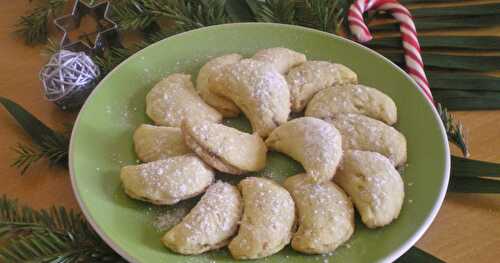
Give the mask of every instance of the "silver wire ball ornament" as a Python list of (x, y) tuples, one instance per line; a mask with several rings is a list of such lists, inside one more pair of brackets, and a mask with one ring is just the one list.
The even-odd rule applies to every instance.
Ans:
[(49, 61), (42, 69), (40, 73), (40, 78), (43, 84), (44, 94), (49, 101), (52, 101), (63, 110), (70, 110), (79, 108), (85, 101), (95, 86), (100, 75), (99, 67), (92, 61), (92, 59), (83, 52), (74, 52), (65, 50), (61, 50), (53, 55)]

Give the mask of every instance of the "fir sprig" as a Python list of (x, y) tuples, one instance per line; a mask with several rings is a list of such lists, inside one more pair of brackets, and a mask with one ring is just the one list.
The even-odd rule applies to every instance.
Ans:
[(265, 22), (269, 22), (293, 24), (314, 28), (335, 34), (338, 28), (342, 23), (345, 14), (345, 5), (347, 4), (346, 0), (296, 0), (292, 1), (272, 0), (261, 1), (253, 0), (247, 0), (252, 8), (251, 8), (257, 20)]
[(452, 115), (448, 112), (446, 108), (439, 103), (437, 103), (436, 108), (439, 114), (445, 128), (448, 138), (448, 140), (457, 145), (461, 150), (464, 156), (467, 157), (469, 156), (469, 148), (468, 148), (465, 134), (464, 129), (462, 124), (454, 119)]
[(188, 30), (206, 26), (220, 24), (228, 22), (228, 17), (225, 11), (225, 0), (181, 0), (177, 1), (161, 0), (146, 0), (142, 2), (146, 9), (150, 10), (151, 13), (159, 18), (164, 18), (172, 20), (175, 23), (176, 27)]
[(9, 262), (124, 262), (117, 254), (104, 243), (85, 220), (81, 214), (63, 207), (54, 207), (48, 210), (35, 210), (29, 207), (21, 206), (16, 201), (3, 196), (0, 200), (0, 262)]
[(119, 47), (121, 48), (114, 47), (109, 49), (109, 51), (104, 54), (94, 56), (94, 60), (100, 68), (103, 75), (107, 74), (110, 71), (120, 63), (138, 51), (152, 44), (175, 34), (183, 31), (175, 28), (172, 28), (168, 30), (164, 30), (149, 34), (146, 38), (139, 42), (134, 44), (129, 47)]
[(262, 2), (258, 1), (256, 2), (259, 10), (256, 16), (257, 21), (265, 22), (280, 23), (291, 24), (295, 24), (295, 15), (296, 1), (292, 0), (267, 0)]
[(43, 158), (47, 158), (50, 165), (62, 164), (60, 165), (67, 166), (68, 149), (69, 143), (68, 139), (62, 135), (58, 138), (54, 137), (47, 137), (39, 144), (34, 147), (19, 143), (16, 148), (12, 150), (18, 154), (16, 158), (11, 165), (11, 166), (19, 168), (22, 176), (31, 166), (31, 165)]
[(31, 44), (45, 43), (48, 38), (48, 21), (50, 17), (57, 16), (63, 9), (64, 5), (68, 0), (44, 0), (28, 14), (24, 16), (21, 16), (16, 26), (16, 33), (22, 36), (26, 44), (33, 45)]
[(11, 149), (18, 154), (17, 155), (16, 159), (12, 162), (11, 166), (20, 169), (21, 176), (22, 175), (24, 175), (30, 166), (34, 163), (41, 159), (43, 156), (42, 152), (41, 152), (34, 148), (25, 144), (19, 143), (18, 144), (15, 148)]
[(143, 30), (150, 26), (154, 23), (155, 16), (143, 5), (143, 1), (130, 0), (126, 1), (118, 1), (113, 5), (112, 14), (112, 18), (118, 22), (119, 29), (123, 31), (130, 30)]
[(340, 25), (341, 25), (344, 17), (344, 10), (341, 1), (343, 0), (305, 0), (304, 3), (305, 9), (304, 13), (306, 16), (302, 19), (303, 23), (312, 23), (313, 27), (326, 32), (335, 33)]
[(43, 123), (37, 118), (18, 104), (4, 97), (0, 97), (0, 102), (25, 131), (30, 135), (36, 148), (28, 146), (20, 143), (14, 150), (18, 155), (11, 165), (20, 169), (23, 175), (31, 165), (44, 157), (48, 159), (51, 165), (58, 164), (58, 165), (67, 166), (67, 160), (69, 145), (69, 138), (62, 134), (51, 129)]

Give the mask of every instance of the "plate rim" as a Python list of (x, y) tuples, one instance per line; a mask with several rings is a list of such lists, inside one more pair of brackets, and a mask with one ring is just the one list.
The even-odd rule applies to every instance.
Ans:
[[(98, 89), (102, 87), (101, 83), (111, 76), (114, 71), (119, 69), (130, 60), (137, 56), (141, 56), (141, 53), (146, 49), (153, 46), (162, 44), (164, 42), (190, 34), (194, 34), (199, 31), (208, 30), (215, 28), (234, 27), (250, 25), (274, 27), (279, 28), (289, 28), (301, 30), (323, 35), (330, 38), (334, 38), (347, 44), (356, 46), (369, 52), (393, 66), (409, 80), (418, 91), (420, 95), (425, 97), (424, 93), (418, 86), (414, 79), (409, 76), (405, 71), (388, 59), (377, 52), (354, 41), (337, 35), (310, 28), (295, 25), (259, 22), (245, 22), (241, 23), (229, 23), (204, 27), (184, 32), (171, 36), (152, 44), (145, 48), (135, 53), (123, 61), (107, 74), (92, 91), (81, 108), (75, 121), (70, 140), (68, 160), (71, 183), (72, 189), (79, 206), (88, 222), (99, 236), (117, 253), (129, 262), (141, 262), (124, 250), (113, 241), (96, 222), (81, 197), (80, 192), (77, 186), (74, 165), (74, 156), (75, 144), (74, 139), (80, 124), (81, 114), (86, 108)], [(394, 250), (379, 262), (393, 262), (411, 248), (424, 234), (433, 222), (443, 203), (449, 183), (451, 158), (448, 140), (443, 124), (436, 109), (429, 100), (425, 99), (426, 103), (431, 109), (439, 128), (444, 144), (445, 163), (444, 170), (444, 175), (439, 194), (430, 214), (426, 218), (422, 225), (418, 229), (409, 239)]]

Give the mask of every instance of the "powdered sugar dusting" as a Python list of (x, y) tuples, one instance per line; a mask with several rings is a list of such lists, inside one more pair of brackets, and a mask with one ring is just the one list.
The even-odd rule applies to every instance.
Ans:
[(170, 209), (165, 213), (158, 216), (154, 219), (153, 225), (157, 232), (163, 232), (167, 231), (180, 222), (182, 219), (189, 211), (187, 208), (183, 207), (179, 207), (171, 209)]

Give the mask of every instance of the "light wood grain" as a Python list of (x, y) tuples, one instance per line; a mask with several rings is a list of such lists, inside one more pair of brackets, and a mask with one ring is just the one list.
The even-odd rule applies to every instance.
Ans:
[[(498, 262), (500, 255), (500, 195), (458, 194), (448, 194), (443, 206), (431, 227), (417, 245), (421, 248), (449, 262)], [(42, 97), (38, 72), (47, 59), (40, 56), (41, 46), (29, 47), (23, 44), (21, 40), (12, 35), (13, 27), (20, 15), (26, 13), (28, 1), (4, 1), (2, 5), (2, 14), (0, 18), (0, 95), (12, 99), (27, 108), (49, 126), (61, 129), (65, 123), (72, 123), (77, 114), (63, 112)], [(10, 148), (15, 146), (18, 142), (31, 142), (6, 111), (2, 108), (0, 112), (0, 166), (0, 194), (5, 194), (33, 207), (42, 208), (54, 205), (61, 205), (78, 209), (72, 190), (67, 170), (57, 167), (49, 167), (45, 161), (38, 163), (24, 176), (19, 176), (18, 171), (10, 166), (14, 156)], [(462, 121), (467, 129), (473, 158), (493, 162), (500, 162), (500, 111), (477, 112), (455, 112), (456, 117)]]

